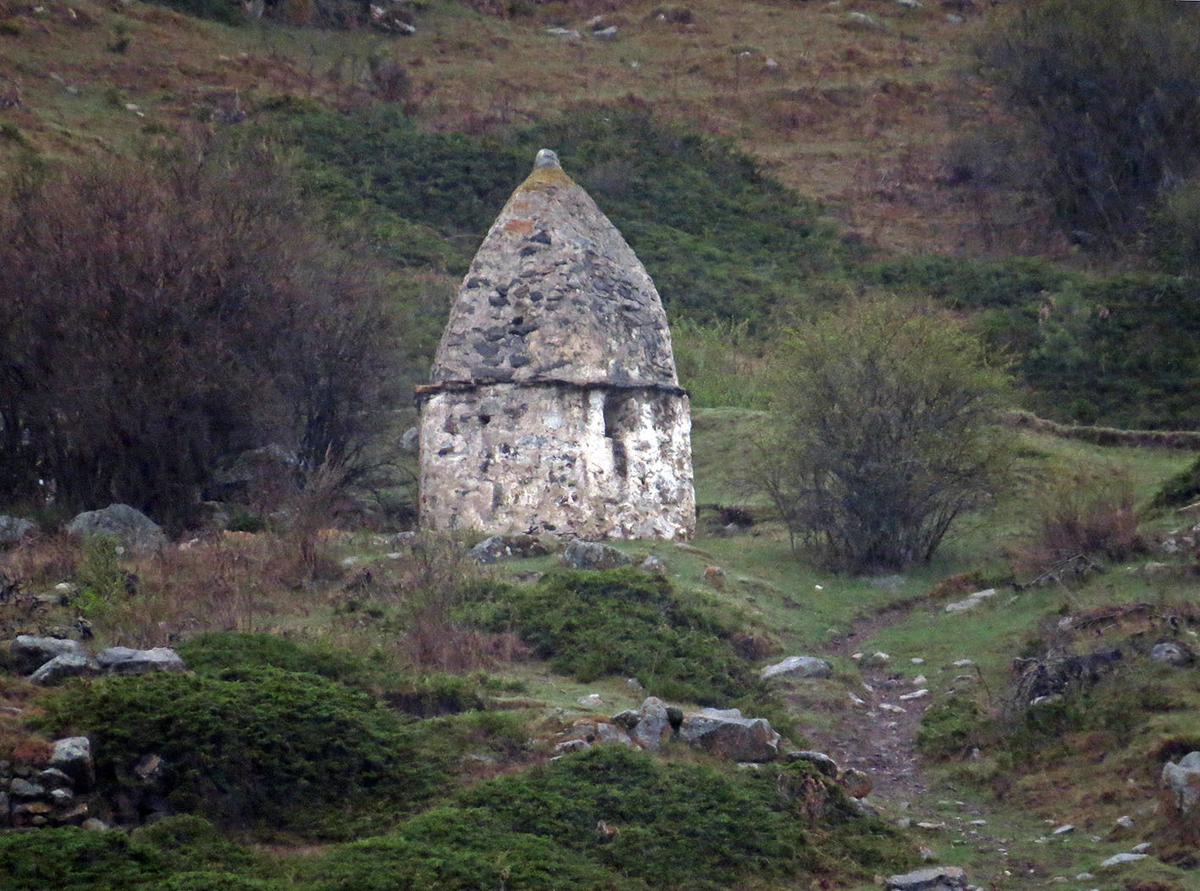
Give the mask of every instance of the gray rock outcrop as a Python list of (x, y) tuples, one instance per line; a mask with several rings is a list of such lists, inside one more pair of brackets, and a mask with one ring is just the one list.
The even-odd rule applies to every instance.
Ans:
[(65, 528), (68, 533), (79, 536), (100, 535), (112, 538), (120, 546), (131, 550), (152, 551), (166, 546), (168, 539), (163, 529), (143, 513), (128, 505), (114, 504), (103, 509), (79, 513)]
[(62, 653), (42, 665), (30, 675), (30, 680), (40, 685), (49, 686), (55, 685), (70, 677), (91, 676), (101, 673), (99, 665), (87, 655), (79, 653)]
[(82, 644), (78, 641), (58, 638), (27, 635), (20, 635), (10, 644), (10, 653), (17, 670), (24, 674), (30, 674), (56, 657), (63, 655), (87, 656)]
[(762, 680), (781, 679), (830, 678), (832, 674), (832, 666), (826, 660), (816, 657), (801, 655), (789, 657), (779, 662), (762, 669), (760, 676)]
[(1161, 775), (1162, 784), (1172, 793), (1174, 806), (1179, 814), (1190, 814), (1200, 800), (1200, 751), (1192, 751), (1186, 755), (1177, 763), (1168, 762), (1164, 765)]
[(125, 647), (111, 647), (102, 651), (95, 659), (104, 672), (125, 675), (136, 675), (156, 671), (182, 671), (187, 669), (185, 663), (175, 650), (168, 648), (156, 648), (144, 650), (138, 650)]
[(14, 544), (33, 533), (35, 526), (31, 521), (21, 518), (4, 515), (0, 515), (0, 544)]
[(741, 762), (763, 762), (772, 760), (777, 755), (781, 737), (764, 718), (745, 718), (738, 709), (704, 709), (699, 712), (684, 715), (679, 731), (680, 739), (692, 746), (720, 757)]
[(1186, 645), (1177, 641), (1160, 641), (1151, 648), (1150, 655), (1151, 660), (1163, 664), (1179, 667), (1184, 667), (1191, 664), (1195, 661), (1195, 653)]
[(88, 788), (94, 780), (94, 767), (90, 743), (87, 737), (69, 737), (55, 741), (53, 750), (49, 763), (49, 767), (57, 770), (71, 778), (77, 788)]
[(615, 547), (599, 542), (593, 542), (574, 539), (566, 546), (562, 559), (563, 565), (576, 569), (608, 569), (623, 566), (632, 565), (632, 560)]
[(965, 873), (960, 867), (940, 866), (927, 868), (904, 874), (889, 876), (884, 885), (885, 891), (965, 891), (968, 885)]

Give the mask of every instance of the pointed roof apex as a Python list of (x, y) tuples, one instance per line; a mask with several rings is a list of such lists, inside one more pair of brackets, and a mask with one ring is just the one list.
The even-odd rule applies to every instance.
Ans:
[(541, 149), (529, 177), (517, 188), (482, 243), (460, 288), (433, 365), (431, 383), (506, 381), (679, 388), (666, 316), (654, 284), (628, 244), (587, 193), (563, 171), (553, 150)]

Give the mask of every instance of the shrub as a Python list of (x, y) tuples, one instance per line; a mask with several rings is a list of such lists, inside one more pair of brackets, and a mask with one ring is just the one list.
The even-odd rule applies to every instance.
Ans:
[(601, 747), (516, 775), (483, 783), (462, 794), (456, 807), (433, 810), (411, 820), (391, 836), (357, 843), (330, 856), (318, 869), (319, 886), (352, 889), (443, 887), (457, 889), (496, 887), (501, 884), (548, 891), (568, 884), (589, 889), (717, 889), (764, 877), (835, 874), (842, 878), (869, 875), (872, 868), (901, 865), (908, 859), (890, 829), (858, 814), (833, 783), (800, 765), (729, 775), (700, 765), (660, 765), (645, 755), (614, 747)]
[(131, 771), (147, 754), (164, 758), (164, 776), (156, 792), (177, 809), (267, 832), (288, 831), (315, 837), (342, 837), (428, 797), (438, 773), (438, 755), (421, 749), (414, 731), (371, 697), (315, 675), (262, 667), (226, 670), (215, 677), (161, 674), (136, 678), (110, 678), (86, 688), (67, 690), (46, 702), (47, 726), (87, 733), (94, 743), (98, 785), (108, 795), (123, 791), (136, 797), (145, 788)]
[(251, 671), (264, 668), (273, 668), (292, 673), (314, 674), (335, 682), (353, 687), (366, 687), (370, 673), (367, 665), (349, 652), (313, 643), (300, 643), (277, 635), (261, 633), (208, 632), (180, 644), (177, 649), (190, 669), (209, 678), (218, 678), (226, 671)]
[(514, 630), (540, 658), (550, 660), (555, 669), (585, 682), (609, 675), (635, 676), (649, 690), (668, 698), (686, 699), (708, 705), (727, 703), (756, 689), (756, 682), (750, 664), (738, 654), (733, 641), (734, 629), (720, 621), (710, 607), (673, 589), (668, 581), (629, 569), (550, 573), (531, 587), (501, 586), (490, 591), (491, 602), (471, 610), (490, 630)]
[(925, 710), (916, 738), (917, 746), (924, 755), (934, 758), (962, 757), (981, 739), (982, 716), (978, 706), (974, 701), (958, 695)]
[(298, 455), (302, 473), (328, 462), (345, 469), (350, 480), (370, 463), (365, 448), (388, 418), (396, 397), (398, 332), (385, 293), (312, 232), (298, 196), (281, 173), (280, 160), (265, 149), (223, 150), (194, 146), (188, 151), (111, 165), (84, 165), (51, 174), (33, 167), (17, 173), (0, 203), (0, 349), (6, 358), (0, 379), (0, 479), (10, 494), (36, 497), (51, 485), (59, 503), (88, 509), (123, 500), (176, 527), (185, 523), (219, 457), (272, 443)]
[(1136, 234), (1145, 223), (1145, 214), (1162, 192), (1192, 174), (1200, 157), (1200, 40), (1195, 12), (1185, 4), (1116, 0), (1098, 0), (1085, 6), (1065, 0), (1053, 0), (1022, 9), (1001, 32), (991, 34), (980, 50), (987, 76), (999, 87), (1001, 102), (1030, 123), (1040, 142), (1032, 154), (1044, 159), (1044, 181), (1063, 225), (1085, 244), (1113, 244)]
[(799, 536), (828, 566), (855, 571), (894, 569), (929, 560), (957, 516), (981, 503), (998, 484), (1007, 465), (1004, 443), (993, 425), (1005, 394), (1006, 375), (988, 362), (980, 344), (944, 313), (928, 307), (887, 300), (857, 304), (790, 332), (772, 361), (782, 370), (776, 387), (778, 422), (771, 435), (759, 443), (758, 457), (747, 473), (751, 482), (769, 497), (795, 540)]

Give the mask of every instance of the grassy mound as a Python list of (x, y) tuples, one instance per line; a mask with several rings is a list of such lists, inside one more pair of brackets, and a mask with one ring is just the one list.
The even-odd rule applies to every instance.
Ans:
[(672, 588), (668, 581), (630, 569), (550, 573), (531, 587), (500, 586), (491, 590), (488, 602), (475, 607), (474, 616), (492, 631), (514, 631), (543, 659), (550, 660), (555, 670), (585, 682), (612, 675), (636, 677), (648, 690), (670, 699), (682, 699), (716, 705), (742, 697), (757, 687), (750, 663), (734, 649), (731, 640), (734, 629), (723, 622), (709, 606)]
[[(346, 837), (428, 797), (440, 772), (413, 728), (371, 696), (316, 675), (265, 667), (227, 669), (214, 676), (161, 674), (142, 677), (114, 678), (65, 691), (48, 701), (46, 723), (60, 732), (86, 733), (93, 740), (99, 788), (110, 797), (120, 793), (141, 801), (149, 794), (164, 797), (173, 809), (265, 831), (281, 830), (319, 837)], [(134, 767), (149, 754), (164, 759), (162, 778), (149, 787), (134, 774)]]
[(463, 794), (458, 807), (435, 809), (410, 820), (390, 836), (352, 844), (328, 856), (309, 878), (317, 887), (373, 891), (426, 888), (463, 889), (506, 887), (528, 889), (718, 889), (746, 880), (804, 875), (835, 875), (841, 880), (903, 865), (907, 858), (896, 835), (881, 823), (861, 816), (835, 786), (802, 765), (729, 775), (695, 764), (661, 765), (644, 755), (616, 747), (602, 747), (524, 773), (483, 783)]

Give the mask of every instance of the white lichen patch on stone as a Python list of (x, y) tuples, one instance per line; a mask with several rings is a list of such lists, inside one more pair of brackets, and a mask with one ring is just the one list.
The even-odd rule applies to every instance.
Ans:
[(653, 283), (629, 246), (584, 190), (563, 173), (553, 152), (543, 149), (529, 178), (518, 188), (490, 230), (460, 288), (434, 362), (430, 385), (417, 389), (423, 408), (420, 442), (422, 524), (432, 529), (551, 533), (600, 538), (686, 538), (694, 531), (689, 401), (678, 385), (665, 314)]

